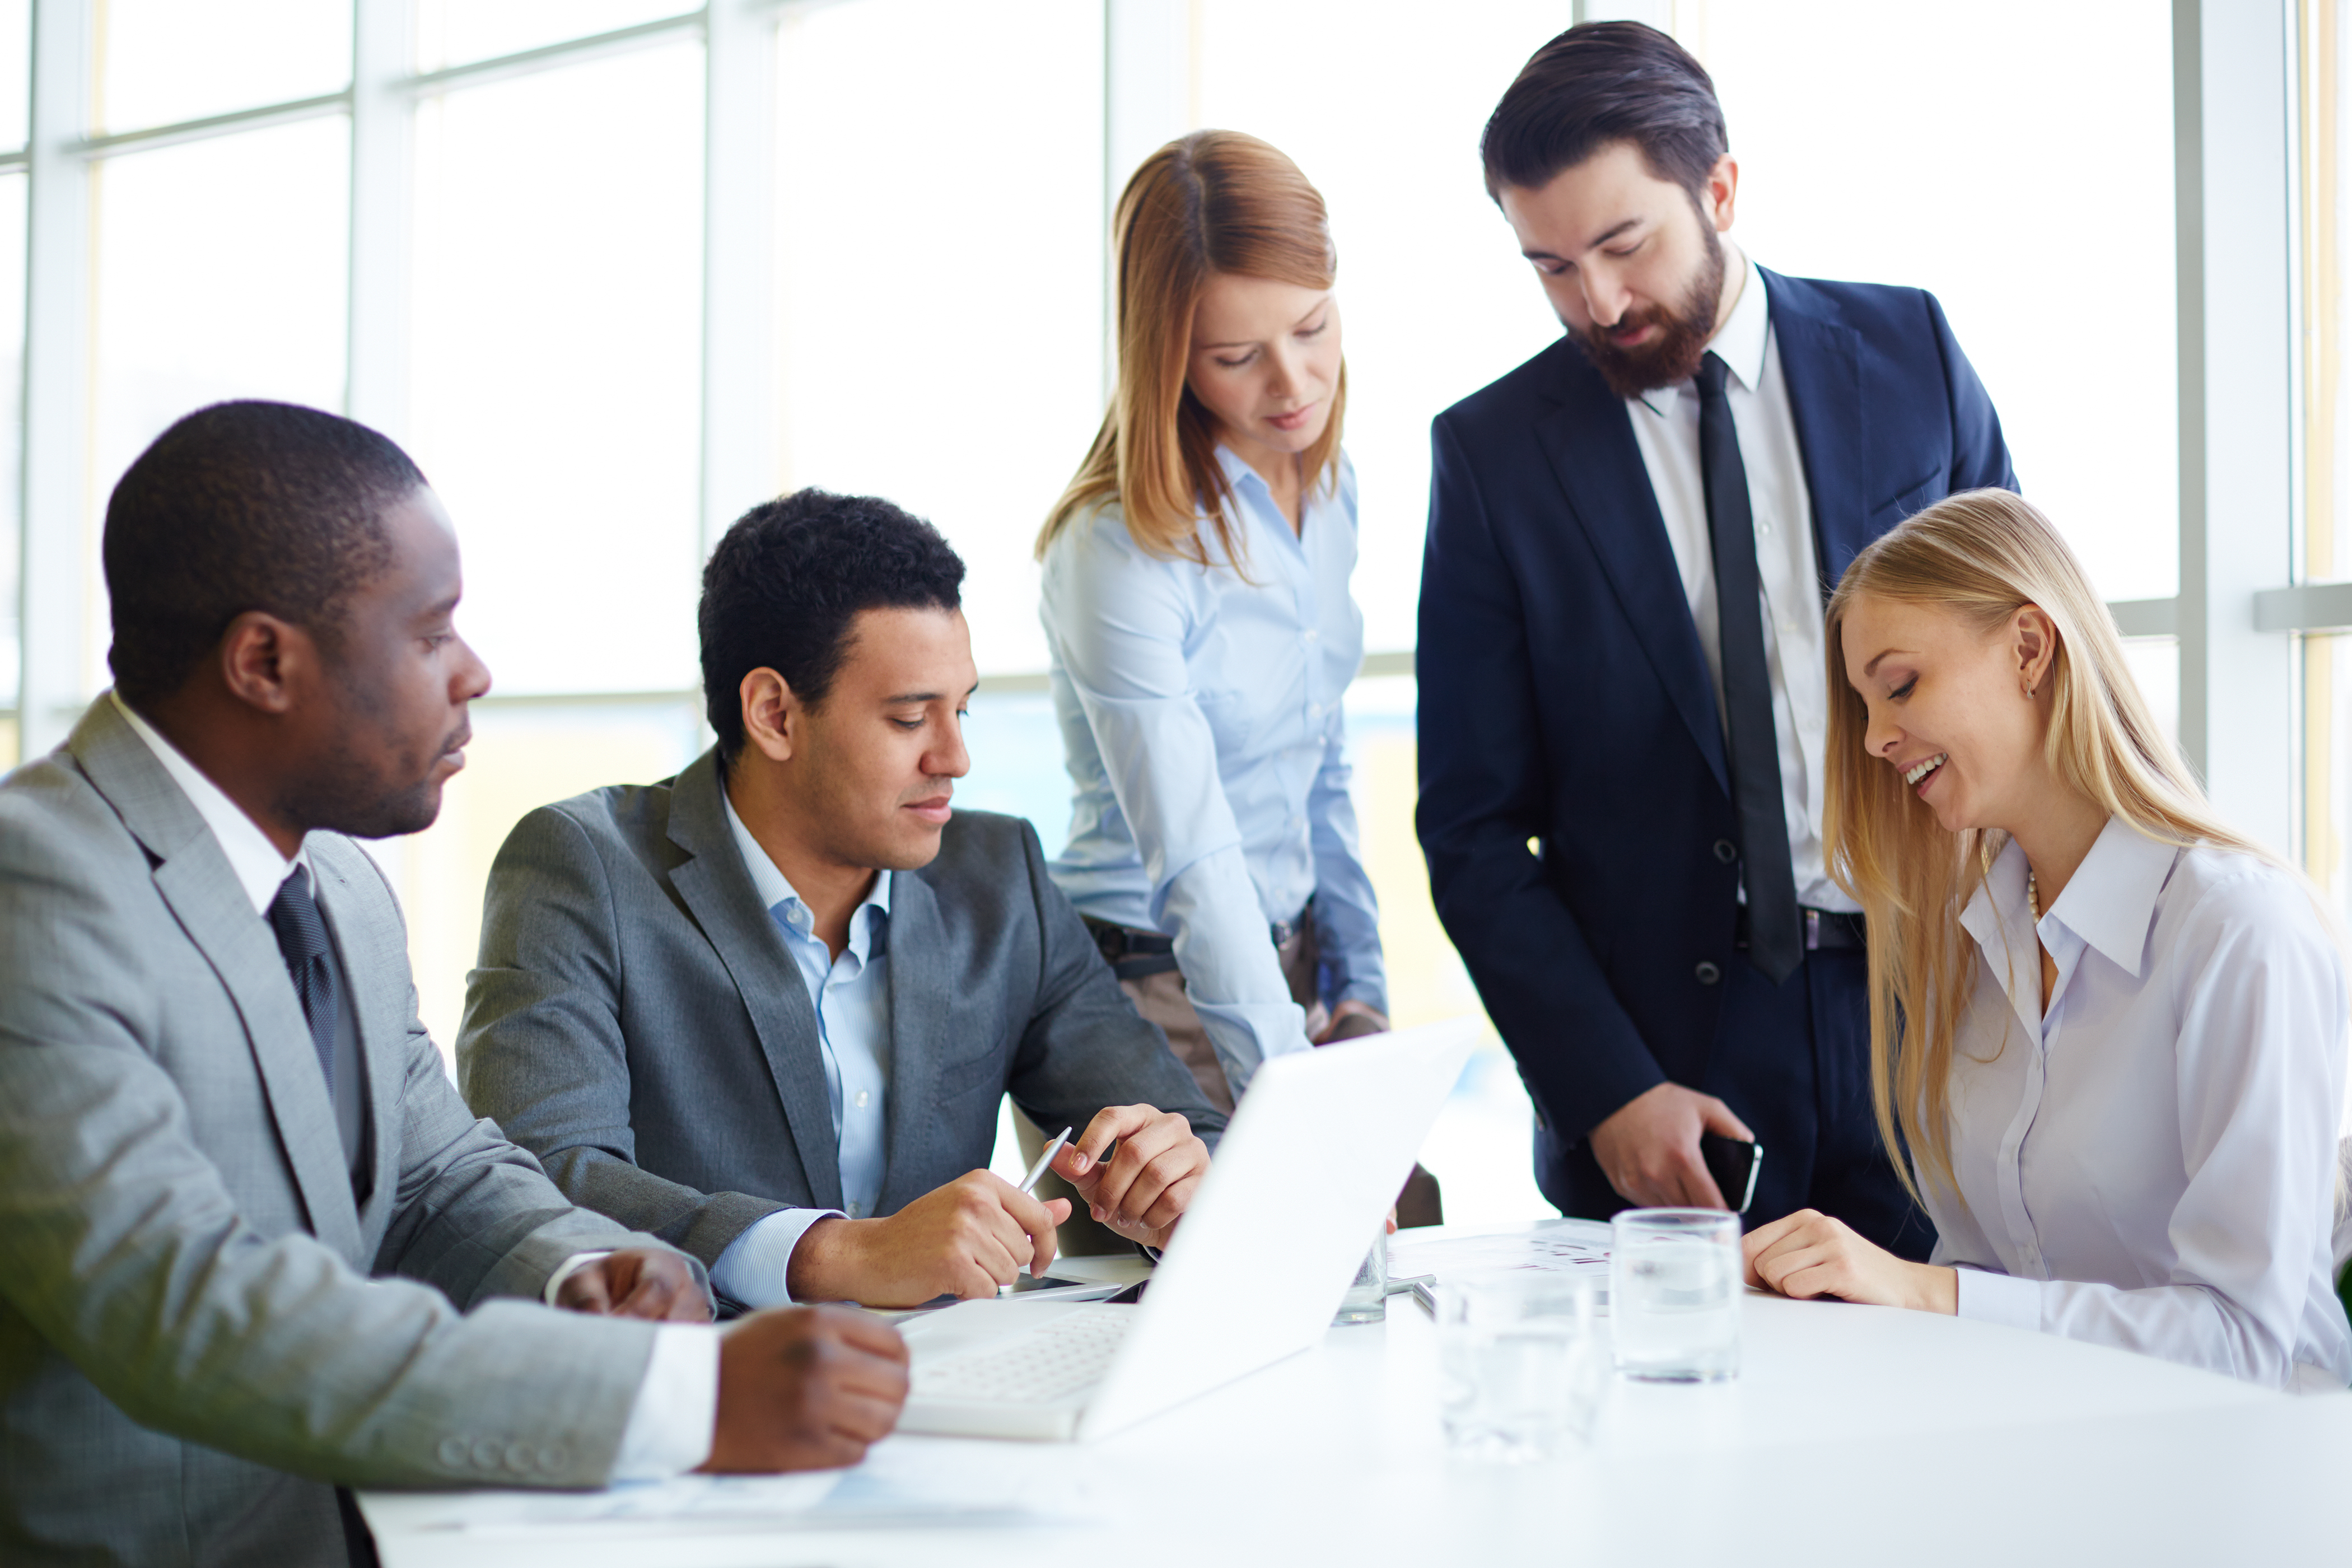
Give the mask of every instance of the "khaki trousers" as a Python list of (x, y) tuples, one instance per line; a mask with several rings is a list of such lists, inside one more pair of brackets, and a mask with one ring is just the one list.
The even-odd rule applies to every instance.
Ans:
[[(1192, 1073), (1205, 1100), (1230, 1117), (1235, 1099), (1198, 1013), (1190, 1001), (1181, 973), (1174, 969), (1118, 983), (1140, 1016), (1162, 1029), (1173, 1052)], [(1329, 1026), (1329, 1015), (1319, 999), (1319, 958), (1311, 921), (1301, 919), (1297, 931), (1276, 950), (1292, 996), (1306, 1012), (1306, 1033), (1312, 1040)], [(1049, 1171), (1034, 1189), (1040, 1198), (1061, 1196), (1072, 1202), (1072, 1219), (1057, 1231), (1058, 1251), (1072, 1258), (1129, 1253), (1131, 1244), (1093, 1219), (1074, 1188)], [(1442, 1224), (1442, 1201), (1437, 1181), (1416, 1163), (1399, 1199), (1400, 1226)], [(1024, 1163), (1034, 1163), (1049, 1137), (1014, 1106), (1013, 1121)]]

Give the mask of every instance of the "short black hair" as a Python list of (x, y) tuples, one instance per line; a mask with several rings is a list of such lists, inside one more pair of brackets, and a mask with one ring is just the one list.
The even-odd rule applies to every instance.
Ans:
[(753, 508), (730, 526), (705, 565), (698, 623), (706, 710), (723, 762), (730, 765), (745, 742), (739, 688), (746, 676), (761, 667), (775, 669), (797, 697), (813, 708), (823, 703), (846, 656), (855, 616), (874, 608), (958, 609), (965, 565), (933, 526), (884, 500), (808, 488)]
[(1680, 184), (1696, 201), (1727, 146), (1725, 120), (1709, 75), (1697, 60), (1666, 34), (1636, 21), (1581, 23), (1553, 38), (1532, 56), (1498, 103), (1482, 133), (1480, 149), (1488, 195), (1496, 198), (1505, 185), (1534, 190), (1611, 144), (1628, 142), (1638, 147), (1654, 176)]
[(390, 564), (392, 550), (381, 514), (425, 485), (423, 475), (396, 444), (363, 425), (315, 409), (260, 400), (211, 405), (175, 422), (131, 464), (110, 496), (102, 535), (103, 571), (110, 600), (112, 640), (108, 658), (121, 696), (134, 706), (178, 692), (239, 615), (261, 610), (310, 631), (332, 647), (348, 595)]

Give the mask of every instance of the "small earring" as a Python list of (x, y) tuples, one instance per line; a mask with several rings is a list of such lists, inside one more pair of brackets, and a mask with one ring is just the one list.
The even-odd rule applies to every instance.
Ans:
[(2023, 694), (2026, 700), (2032, 700), (2034, 693), (2032, 686), (2024, 687)]

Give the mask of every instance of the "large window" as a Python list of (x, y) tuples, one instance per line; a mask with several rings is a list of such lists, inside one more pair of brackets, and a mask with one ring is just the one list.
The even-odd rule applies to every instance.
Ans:
[[(1716, 74), (1744, 174), (1737, 237), (1769, 268), (1932, 288), (2000, 406), (2023, 484), (2074, 540), (2136, 642), (2141, 674), (2232, 810), (2267, 825), (2264, 789), (2301, 791), (2293, 837), (2315, 873), (2351, 901), (2352, 643), (2329, 585), (2352, 574), (2338, 375), (2343, 0), (2301, 0), (2293, 35), (2197, 27), (2220, 0), (1996, 0), (1969, 7), (1865, 0), (0, 0), (0, 761), (54, 744), (106, 678), (97, 525), (121, 467), (171, 420), (209, 399), (257, 395), (347, 410), (407, 444), (451, 507), (467, 556), (466, 629), (498, 679), (437, 826), (378, 848), (406, 902), (425, 1018), (446, 1046), (457, 1028), (489, 859), (520, 814), (571, 792), (670, 773), (704, 746), (691, 625), (698, 572), (714, 533), (750, 504), (803, 483), (882, 492), (937, 521), (965, 556), (980, 667), (966, 804), (1028, 815), (1058, 847), (1068, 796), (1043, 681), (1032, 539), (1097, 427), (1108, 383), (1106, 233), (1110, 202), (1144, 154), (1205, 124), (1254, 132), (1290, 153), (1330, 201), (1350, 365), (1349, 449), (1362, 481), (1363, 552), (1356, 584), (1374, 654), (1349, 704), (1364, 825), (1402, 1021), (1448, 1016), (1476, 1001), (1432, 911), (1415, 840), (1412, 647), (1432, 416), (1552, 342), (1559, 329), (1480, 182), (1475, 141), (1492, 104), (1527, 56), (1576, 15), (1633, 13), (1675, 30)], [(1525, 1100), (1500, 1048), (1489, 1046), (1429, 1152), (1457, 1218), (1533, 1213)], [(2257, 198), (2297, 187), (2305, 244), (2292, 267), (2289, 214)], [(2300, 681), (2304, 724), (2260, 730)], [(2257, 520), (2302, 513), (2294, 556)], [(2277, 376), (2241, 352), (2278, 337)]]

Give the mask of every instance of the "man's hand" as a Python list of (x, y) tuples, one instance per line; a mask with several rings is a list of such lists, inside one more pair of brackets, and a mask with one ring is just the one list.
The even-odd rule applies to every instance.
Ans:
[(1055, 1254), (1055, 1228), (1070, 1213), (1066, 1199), (1040, 1200), (981, 1169), (930, 1192), (887, 1218), (869, 1220), (826, 1218), (809, 1227), (792, 1254), (786, 1286), (794, 1300), (855, 1300), (877, 1307), (912, 1307), (944, 1294), (968, 1299), (993, 1296), (999, 1285), (1013, 1283), (1024, 1264), (1037, 1277), (1045, 1274)]
[[(1097, 1115), (1077, 1140), (1055, 1156), (1054, 1169), (1075, 1186), (1088, 1205), (1093, 1217), (1128, 1239), (1151, 1247), (1164, 1247), (1209, 1167), (1209, 1151), (1183, 1116), (1145, 1105), (1107, 1108)], [(1118, 1147), (1106, 1165), (1103, 1156), (1115, 1142)]]
[(558, 1308), (587, 1313), (661, 1321), (709, 1322), (712, 1316), (710, 1303), (684, 1258), (674, 1253), (648, 1248), (628, 1248), (614, 1251), (583, 1266), (565, 1278), (556, 1290), (554, 1303)]
[(1912, 1263), (1892, 1255), (1860, 1237), (1843, 1222), (1807, 1208), (1761, 1226), (1743, 1237), (1747, 1281), (1799, 1300), (1827, 1296), (1851, 1301), (1952, 1314), (1957, 1313), (1957, 1273), (1953, 1268)]
[(908, 1350), (896, 1330), (882, 1321), (850, 1309), (821, 1307), (780, 1309), (743, 1318), (726, 1330), (720, 1339), (719, 1394), (710, 1457), (699, 1468), (714, 1473), (767, 1472), (845, 1467), (862, 1460), (867, 1447), (893, 1428), (908, 1387)]
[(1667, 1081), (1657, 1085), (1625, 1104), (1592, 1130), (1591, 1142), (1597, 1163), (1618, 1194), (1634, 1205), (1652, 1207), (1675, 1206), (1723, 1209), (1727, 1207), (1700, 1153), (1700, 1136), (1706, 1131), (1752, 1142), (1753, 1135), (1721, 1100)]

